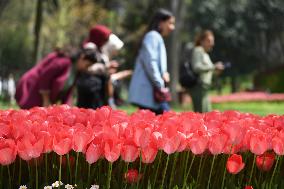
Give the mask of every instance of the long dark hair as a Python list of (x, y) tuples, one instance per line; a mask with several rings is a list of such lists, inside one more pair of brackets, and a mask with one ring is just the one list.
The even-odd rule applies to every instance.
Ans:
[(160, 33), (161, 33), (159, 26), (160, 22), (165, 21), (166, 21), (172, 17), (174, 16), (171, 12), (165, 9), (161, 8), (156, 11), (156, 12), (149, 23), (147, 28), (144, 32), (142, 36), (138, 42), (135, 46), (135, 56), (136, 58), (139, 52), (140, 47), (141, 48), (143, 40), (146, 34), (147, 33), (152, 30), (154, 30)]
[(151, 20), (151, 21), (148, 26), (147, 31), (147, 32), (153, 30), (157, 30), (155, 31), (161, 32), (159, 26), (160, 22), (165, 21), (171, 18), (172, 16), (173, 18), (173, 14), (169, 11), (165, 9), (161, 8), (159, 9), (158, 9)]

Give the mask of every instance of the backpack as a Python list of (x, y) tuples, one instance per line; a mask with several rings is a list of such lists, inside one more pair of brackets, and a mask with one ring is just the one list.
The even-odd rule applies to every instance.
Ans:
[(197, 84), (199, 75), (193, 71), (191, 62), (192, 60), (192, 54), (193, 48), (186, 48), (185, 52), (182, 54), (184, 54), (183, 59), (180, 64), (179, 71), (179, 82), (183, 88), (187, 88), (186, 89), (194, 87)]

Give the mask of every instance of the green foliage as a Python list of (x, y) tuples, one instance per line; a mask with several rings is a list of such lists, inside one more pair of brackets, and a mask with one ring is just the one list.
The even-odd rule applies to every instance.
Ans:
[(0, 18), (0, 25), (4, 27), (0, 27), (0, 76), (7, 76), (9, 73), (14, 72), (20, 69), (26, 68), (31, 66), (31, 51), (32, 43), (30, 35), (29, 20), (31, 17), (28, 11), (32, 9), (32, 6), (24, 3), (16, 3), (19, 1), (11, 1), (2, 14)]
[[(188, 28), (195, 31), (206, 28), (211, 29), (214, 31), (216, 38), (216, 44), (212, 56), (214, 60), (232, 61), (234, 68), (229, 75), (249, 73), (253, 71), (266, 68), (273, 65), (273, 63), (278, 64), (284, 61), (283, 56), (281, 55), (284, 49), (283, 44), (284, 40), (283, 36), (284, 30), (284, 25), (281, 19), (284, 15), (283, 1), (279, 0), (269, 1), (260, 0), (258, 1), (232, 0), (228, 1), (222, 0), (207, 0), (203, 1), (193, 0), (190, 11), (190, 15), (188, 19), (191, 26)], [(270, 50), (273, 46), (274, 50)]]
[[(124, 189), (141, 188), (155, 189), (161, 187), (163, 182), (163, 188), (168, 189), (173, 188), (178, 189), (217, 188), (222, 188), (222, 182), (224, 181), (223, 189), (241, 189), (250, 184), (254, 188), (277, 188), (277, 186), (283, 186), (283, 182), (281, 170), (283, 170), (283, 157), (277, 156), (277, 160), (271, 170), (267, 172), (260, 171), (256, 166), (253, 166), (254, 155), (249, 152), (241, 153), (245, 166), (243, 170), (237, 174), (233, 175), (226, 171), (226, 165), (229, 154), (216, 155), (215, 157), (209, 154), (205, 153), (201, 155), (195, 155), (190, 152), (184, 152), (168, 155), (161, 151), (158, 154), (154, 162), (150, 164), (142, 164), (140, 171), (141, 177), (138, 187), (138, 183), (127, 183), (123, 175), (130, 169), (139, 169), (140, 163), (139, 159), (131, 163), (126, 163), (122, 160), (118, 160), (114, 163), (110, 163), (104, 159), (100, 159), (96, 163), (89, 165), (86, 161), (82, 153), (79, 154), (79, 158), (77, 163), (67, 160), (75, 157), (76, 153), (72, 151), (68, 156), (62, 156), (65, 162), (60, 164), (58, 155), (53, 152), (45, 155), (40, 158), (28, 161), (24, 161), (19, 158), (11, 165), (7, 166), (0, 166), (1, 173), (0, 178), (0, 187), (5, 182), (5, 188), (17, 188), (21, 185), (27, 185), (28, 188), (42, 188), (53, 183), (59, 179), (59, 175), (61, 175), (61, 181), (65, 184), (77, 184), (77, 188), (90, 188), (91, 185), (95, 184), (100, 186), (100, 188), (106, 188), (109, 179), (110, 188), (117, 189), (126, 188)], [(78, 176), (76, 182), (74, 169), (78, 169)], [(178, 157), (176, 165), (172, 163), (177, 155)], [(210, 183), (208, 179), (211, 175)], [(213, 157), (215, 160), (213, 165)], [(154, 176), (157, 172), (157, 177)], [(169, 186), (172, 182), (172, 187)], [(110, 165), (112, 169), (109, 169)]]
[[(235, 102), (231, 102), (229, 103), (225, 103), (213, 104), (213, 109), (222, 111), (229, 110), (237, 110), (237, 111), (250, 113), (257, 114), (263, 116), (265, 116), (269, 114), (276, 114), (278, 115), (283, 114), (284, 110), (284, 102), (239, 102), (233, 103)], [(191, 103), (186, 105), (182, 106), (178, 105), (174, 105), (172, 106), (173, 110), (177, 112), (188, 111), (192, 111)], [(130, 106), (126, 106), (120, 107), (120, 108), (128, 113), (132, 113), (136, 111), (137, 109), (136, 107), (132, 106), (128, 105)]]
[(283, 86), (284, 80), (284, 72), (283, 68), (279, 67), (278, 69), (274, 69), (273, 71), (265, 72), (260, 72), (255, 78), (255, 87), (258, 89), (266, 90), (273, 93), (283, 93), (284, 91), (284, 84)]

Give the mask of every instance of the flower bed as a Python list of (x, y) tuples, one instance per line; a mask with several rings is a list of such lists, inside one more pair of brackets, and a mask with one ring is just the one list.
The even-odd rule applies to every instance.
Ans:
[(97, 110), (83, 109), (63, 105), (46, 108), (35, 108), (28, 110), (0, 110), (0, 188), (17, 188), (23, 184), (30, 188), (41, 188), (52, 184), (55, 180), (75, 185), (79, 188), (90, 188), (91, 184), (96, 184), (103, 188), (214, 188), (243, 188), (250, 186), (257, 188), (276, 188), (284, 185), (281, 173), (284, 150), (284, 115), (269, 115), (265, 117), (234, 111), (219, 112), (215, 111), (203, 114), (188, 112), (181, 113), (169, 112), (156, 117), (152, 112), (143, 110), (130, 115), (122, 111), (112, 110), (107, 106)]
[(212, 103), (216, 103), (235, 102), (244, 102), (261, 101), (266, 101), (264, 102), (273, 101), (284, 101), (284, 93), (272, 93), (272, 94), (264, 92), (241, 92), (237, 93), (234, 93), (227, 95), (212, 96), (211, 99)]

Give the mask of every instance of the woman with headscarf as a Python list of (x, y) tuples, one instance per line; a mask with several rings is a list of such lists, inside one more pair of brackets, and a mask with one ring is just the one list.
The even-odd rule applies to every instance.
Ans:
[[(96, 108), (100, 107), (104, 105), (109, 105), (113, 108), (117, 108), (116, 107), (113, 96), (114, 96), (112, 81), (110, 76), (111, 74), (110, 70), (113, 66), (117, 66), (116, 62), (111, 61), (112, 55), (116, 54), (124, 45), (122, 41), (114, 34), (112, 33), (110, 29), (103, 25), (96, 25), (95, 27), (91, 28), (89, 34), (88, 38), (84, 41), (83, 48), (85, 49), (87, 48), (96, 49), (97, 53), (97, 62), (88, 69), (88, 73), (83, 74), (81, 78), (79, 83), (83, 84), (90, 86), (85, 90), (89, 90), (86, 96), (86, 99), (88, 96), (89, 101), (95, 104), (91, 108)], [(78, 93), (82, 87), (78, 86)], [(93, 90), (95, 85), (96, 90), (91, 91), (92, 88)], [(91, 96), (95, 97), (91, 101)], [(86, 102), (86, 106), (88, 106)]]

